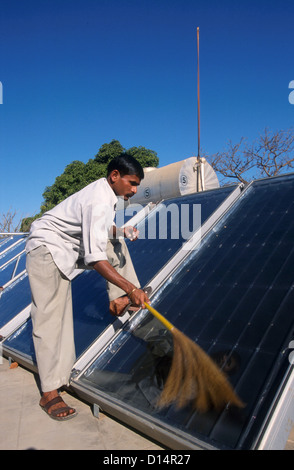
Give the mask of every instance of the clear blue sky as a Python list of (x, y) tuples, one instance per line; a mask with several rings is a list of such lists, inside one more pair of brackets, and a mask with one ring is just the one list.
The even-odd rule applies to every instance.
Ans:
[(42, 0), (0, 0), (0, 80), (3, 92), (3, 102), (0, 106), (0, 153), (1, 159), (0, 214), (13, 208), (21, 218), (39, 212), (44, 188), (54, 183), (55, 177), (62, 173), (66, 165), (75, 160), (87, 161), (97, 153), (101, 145), (117, 138), (125, 148), (141, 145), (156, 151), (162, 166), (197, 154), (197, 26), (200, 30), (201, 149), (211, 154), (222, 150), (230, 139), (235, 143), (243, 136), (252, 141), (266, 127), (275, 130), (291, 128), (294, 122), (294, 105), (289, 102), (289, 84), (294, 78), (294, 0)]

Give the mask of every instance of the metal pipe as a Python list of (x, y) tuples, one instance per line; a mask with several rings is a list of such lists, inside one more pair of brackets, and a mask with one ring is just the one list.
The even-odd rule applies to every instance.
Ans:
[(199, 162), (200, 154), (200, 77), (199, 54), (199, 27), (197, 27), (197, 91), (198, 111), (198, 160)]

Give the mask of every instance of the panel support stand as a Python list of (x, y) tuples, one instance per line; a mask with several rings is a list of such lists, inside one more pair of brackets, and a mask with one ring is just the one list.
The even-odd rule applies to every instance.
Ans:
[(100, 408), (98, 404), (94, 403), (93, 406), (93, 413), (94, 417), (98, 418), (99, 419), (100, 412)]

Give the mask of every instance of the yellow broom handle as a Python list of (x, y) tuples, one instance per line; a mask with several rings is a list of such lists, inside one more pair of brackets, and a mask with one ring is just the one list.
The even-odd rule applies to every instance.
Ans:
[(148, 310), (162, 323), (163, 323), (166, 328), (171, 331), (174, 327), (171, 323), (156, 310), (148, 304), (149, 303), (144, 302), (145, 305)]

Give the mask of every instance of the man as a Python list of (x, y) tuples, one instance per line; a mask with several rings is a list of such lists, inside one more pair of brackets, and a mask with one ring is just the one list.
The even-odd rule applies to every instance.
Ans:
[(59, 388), (68, 384), (71, 370), (75, 361), (75, 354), (72, 311), (71, 280), (78, 263), (81, 259), (85, 265), (94, 269), (108, 281), (108, 292), (110, 303), (110, 312), (115, 315), (121, 315), (130, 305), (139, 308), (149, 301), (145, 292), (141, 290), (126, 245), (119, 240), (120, 235), (135, 240), (138, 236), (137, 230), (131, 226), (121, 230), (114, 225), (115, 207), (119, 197), (127, 200), (135, 194), (144, 174), (141, 165), (131, 156), (125, 153), (113, 159), (108, 166), (106, 178), (99, 179), (63, 201), (32, 224), (26, 245), (27, 259), (27, 269), (31, 286), (32, 300), (31, 314), (33, 326), (33, 337), (42, 391), (40, 406), (54, 419), (63, 420), (73, 417), (76, 413), (74, 409), (66, 405), (58, 393)]

